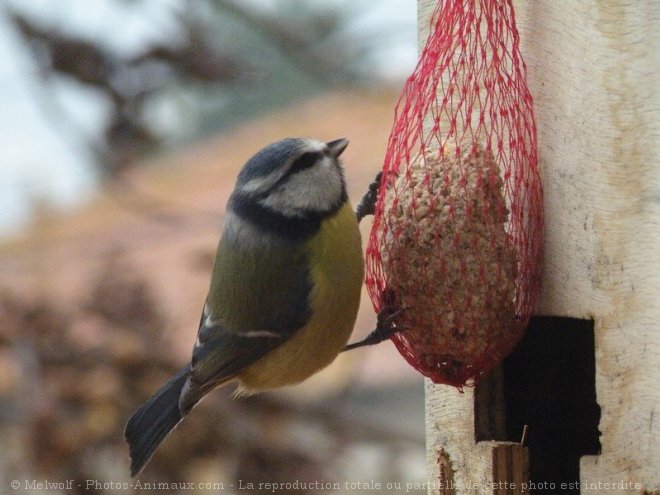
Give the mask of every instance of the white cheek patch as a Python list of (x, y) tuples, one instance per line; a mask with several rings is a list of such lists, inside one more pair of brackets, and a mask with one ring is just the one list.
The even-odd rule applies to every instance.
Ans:
[[(293, 158), (283, 166), (274, 170), (268, 175), (256, 177), (250, 180), (241, 187), (241, 191), (247, 193), (258, 193), (267, 191), (277, 183), (288, 171), (295, 160)], [(321, 152), (325, 149), (326, 145), (325, 143), (312, 139), (302, 139), (301, 142), (304, 143), (304, 150), (314, 152), (314, 151)]]
[(273, 210), (288, 216), (302, 216), (308, 211), (326, 212), (337, 204), (342, 194), (342, 179), (341, 172), (332, 159), (324, 157), (321, 162), (309, 168), (293, 174), (283, 185), (261, 201), (263, 205)]

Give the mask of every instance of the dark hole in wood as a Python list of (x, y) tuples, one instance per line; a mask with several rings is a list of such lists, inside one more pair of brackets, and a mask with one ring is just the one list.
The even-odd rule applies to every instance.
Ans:
[(600, 408), (596, 401), (594, 329), (593, 321), (558, 317), (533, 317), (521, 342), (503, 364), (475, 388), (475, 440), (520, 441), (524, 426), (528, 426), (526, 444), (530, 452), (529, 469), (531, 493), (544, 493), (579, 494), (579, 460), (582, 455), (598, 455), (601, 449), (598, 426), (600, 418)]

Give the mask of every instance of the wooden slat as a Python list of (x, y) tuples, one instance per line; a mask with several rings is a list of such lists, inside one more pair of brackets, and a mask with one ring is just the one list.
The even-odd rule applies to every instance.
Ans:
[[(537, 308), (537, 314), (594, 319), (595, 327), (597, 400), (601, 408), (602, 455), (581, 458), (581, 484), (590, 483), (589, 495), (660, 491), (660, 393), (660, 330), (660, 123), (660, 3), (652, 1), (601, 0), (513, 0), (537, 118), (540, 162), (545, 195), (545, 231), (543, 285)], [(473, 389), (462, 394), (451, 388), (428, 384), (427, 389), (427, 420), (429, 480), (438, 480), (437, 452), (443, 450), (453, 465), (457, 494), (493, 492), (458, 483), (493, 481), (492, 442), (475, 442)], [(420, 38), (424, 39), (435, 0), (419, 0)]]

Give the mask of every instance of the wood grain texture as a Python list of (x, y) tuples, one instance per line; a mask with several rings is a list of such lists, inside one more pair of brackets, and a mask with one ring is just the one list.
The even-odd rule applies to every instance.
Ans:
[[(640, 482), (645, 489), (660, 488), (660, 436), (656, 417), (660, 411), (660, 334), (658, 330), (660, 311), (660, 105), (660, 3), (649, 1), (554, 1), (516, 2), (519, 29), (537, 116), (541, 163), (545, 192), (546, 224), (543, 287), (537, 310), (543, 314), (595, 319), (597, 401), (601, 407), (602, 455), (581, 459), (581, 482)], [(640, 492), (633, 487), (628, 493)]]
[(446, 465), (451, 465), (453, 472), (452, 477), (454, 494), (473, 494), (492, 493), (492, 489), (486, 491), (487, 484), (493, 481), (492, 449), (497, 442), (475, 442), (474, 429), (474, 388), (467, 388), (462, 392), (453, 387), (433, 384), (430, 380), (426, 380), (426, 412), (428, 476), (430, 494), (442, 494), (445, 487), (441, 481), (448, 477), (441, 472), (443, 467), (437, 460), (443, 458)]
[[(581, 459), (581, 483), (632, 483), (616, 493), (652, 492), (660, 488), (660, 328), (660, 3), (652, 1), (592, 0), (515, 0), (516, 15), (538, 126), (539, 152), (545, 199), (545, 235), (542, 288), (536, 314), (595, 319), (597, 399), (602, 411), (600, 426), (602, 454)], [(442, 448), (452, 459), (456, 479), (487, 479), (493, 475), (487, 447), (474, 442), (473, 393), (428, 384), (427, 393), (429, 481), (434, 481), (433, 453)], [(420, 38), (425, 40), (428, 18), (436, 1), (419, 0)], [(594, 489), (588, 493), (612, 493), (612, 489)], [(459, 490), (455, 493), (492, 493), (488, 491)]]
[(529, 456), (527, 448), (522, 445), (514, 443), (501, 442), (493, 447), (492, 455), (493, 467), (493, 491), (495, 495), (515, 495), (529, 493)]

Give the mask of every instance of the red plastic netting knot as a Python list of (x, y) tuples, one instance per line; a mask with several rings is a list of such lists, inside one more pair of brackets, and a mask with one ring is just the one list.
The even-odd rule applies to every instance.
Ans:
[(498, 364), (520, 340), (534, 307), (539, 286), (542, 239), (542, 191), (538, 170), (536, 132), (531, 97), (526, 84), (526, 69), (519, 51), (519, 39), (511, 0), (446, 0), (439, 3), (431, 19), (431, 31), (414, 73), (408, 79), (396, 108), (395, 122), (389, 141), (373, 226), (367, 250), (367, 284), (376, 312), (385, 307), (397, 312), (396, 325), (402, 330), (391, 338), (409, 363), (435, 382), (460, 386), (472, 384)]

